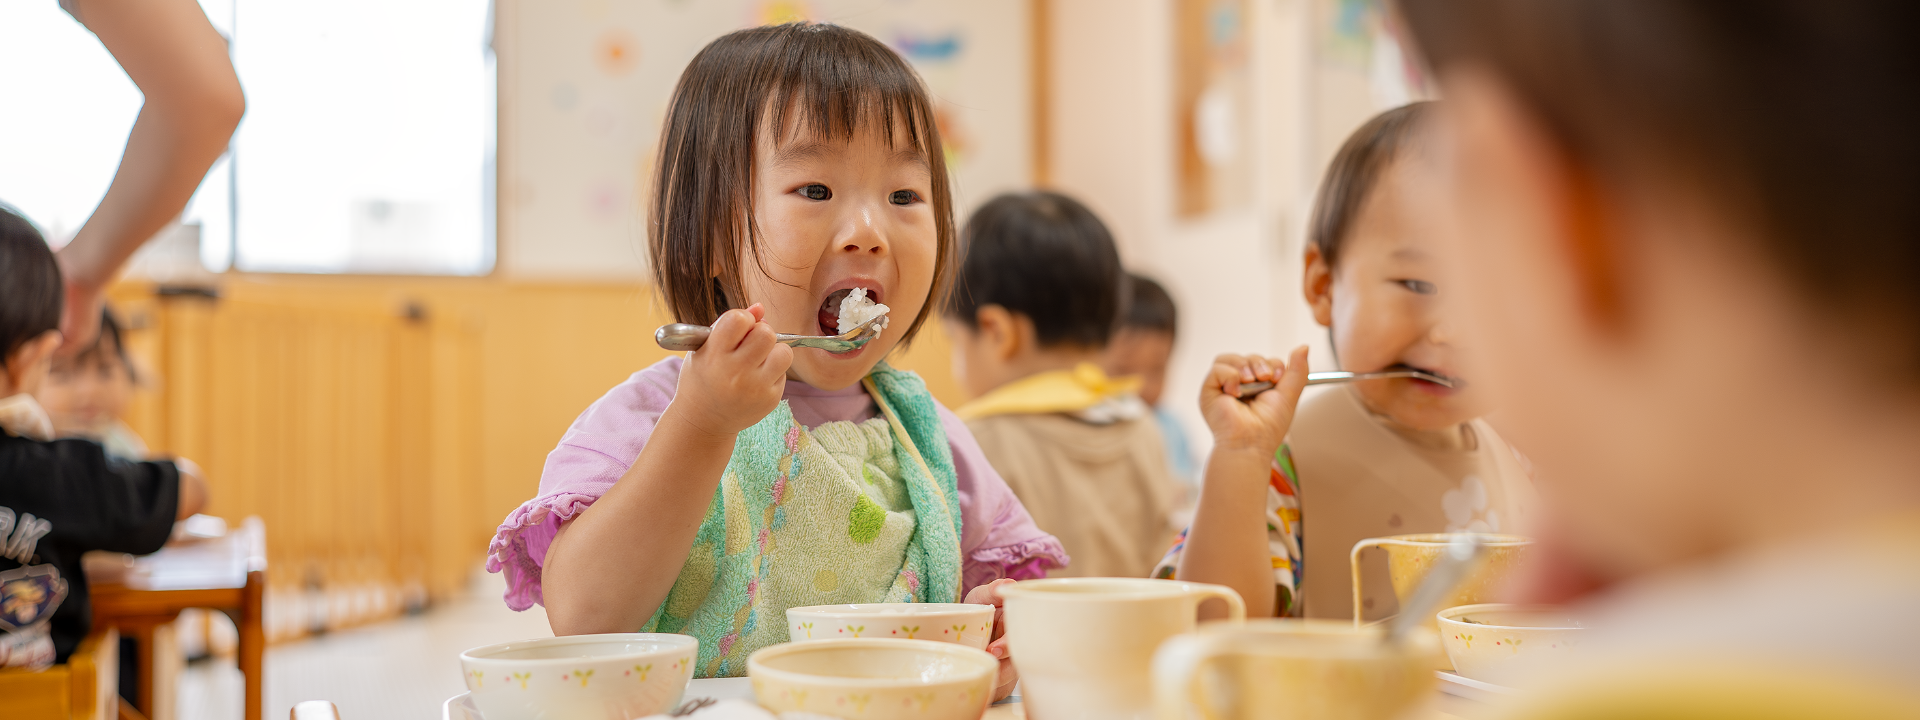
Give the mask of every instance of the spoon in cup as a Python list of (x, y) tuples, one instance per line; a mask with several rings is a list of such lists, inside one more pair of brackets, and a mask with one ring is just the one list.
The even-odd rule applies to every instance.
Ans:
[(1441, 605), (1477, 566), (1484, 553), (1485, 547), (1480, 537), (1472, 534), (1455, 534), (1437, 561), (1418, 585), (1398, 615), (1388, 621), (1383, 641), (1390, 646), (1399, 644), (1410, 632), (1439, 610)]

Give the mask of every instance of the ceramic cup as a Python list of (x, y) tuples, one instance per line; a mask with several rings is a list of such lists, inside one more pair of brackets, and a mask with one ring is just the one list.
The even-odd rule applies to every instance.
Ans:
[[(1442, 552), (1454, 539), (1466, 533), (1429, 533), (1364, 539), (1356, 543), (1350, 554), (1353, 590), (1355, 624), (1362, 623), (1363, 586), (1361, 562), (1361, 552), (1372, 547), (1387, 551), (1389, 576), (1396, 598), (1403, 605), (1438, 560)], [(1472, 533), (1482, 540), (1485, 556), (1479, 568), (1462, 583), (1441, 607), (1452, 607), (1486, 602), (1520, 564), (1533, 541), (1525, 536), (1485, 533)], [(1437, 627), (1431, 618), (1425, 621), (1429, 628)]]
[(1022, 701), (1029, 719), (1046, 720), (1148, 718), (1152, 713), (1152, 695), (1149, 674), (1154, 651), (1166, 639), (1195, 629), (1197, 605), (1213, 597), (1226, 601), (1232, 621), (1244, 620), (1244, 601), (1232, 590), (1223, 586), (1167, 580), (1126, 578), (1073, 578), (1024, 581), (1002, 587), (1009, 650), (1021, 673)]
[(790, 643), (760, 649), (748, 657), (748, 671), (757, 703), (778, 713), (799, 712), (856, 720), (904, 718), (931, 720), (978, 720), (988, 707), (998, 671), (998, 660), (983, 651), (953, 643), (867, 638)]
[(693, 671), (699, 641), (691, 636), (653, 633), (620, 633), (541, 638), (491, 645), (469, 650), (461, 655), (466, 684), (474, 704), (487, 720), (538, 720), (561, 717), (589, 720), (624, 720), (669, 711), (678, 705)]
[(791, 642), (862, 638), (913, 639), (956, 643), (984, 650), (991, 637), (995, 607), (987, 604), (941, 603), (864, 603), (797, 607), (786, 610)]
[(1153, 666), (1155, 708), (1161, 720), (1196, 718), (1231, 720), (1379, 720), (1424, 716), (1417, 713), (1432, 699), (1436, 677), (1432, 669), (1441, 651), (1432, 637), (1420, 633), (1393, 647), (1385, 646), (1379, 628), (1357, 628), (1343, 621), (1282, 619), (1253, 621), (1240, 626), (1209, 622), (1197, 633), (1172, 637), (1157, 650)]
[(1524, 687), (1528, 675), (1557, 667), (1578, 653), (1586, 630), (1564, 610), (1550, 607), (1503, 604), (1478, 604), (1446, 609), (1437, 614), (1441, 641), (1457, 674), (1474, 680), (1512, 687)]

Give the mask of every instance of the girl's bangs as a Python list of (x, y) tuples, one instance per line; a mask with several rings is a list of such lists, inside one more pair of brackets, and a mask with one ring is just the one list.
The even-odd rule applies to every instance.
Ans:
[(930, 137), (934, 136), (930, 106), (915, 74), (899, 57), (879, 57), (850, 48), (805, 48), (780, 72), (771, 89), (768, 119), (776, 144), (783, 145), (800, 138), (788, 137), (791, 131), (801, 136), (821, 139), (851, 140), (861, 129), (876, 125), (889, 147), (908, 146), (931, 158)]

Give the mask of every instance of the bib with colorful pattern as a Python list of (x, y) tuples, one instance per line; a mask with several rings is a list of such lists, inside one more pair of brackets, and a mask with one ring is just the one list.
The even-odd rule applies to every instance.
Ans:
[(862, 382), (884, 416), (861, 423), (829, 422), (810, 431), (797, 423), (785, 401), (764, 420), (741, 433), (688, 557), (671, 591), (641, 631), (689, 634), (701, 640), (696, 672), (699, 677), (743, 676), (747, 655), (762, 647), (788, 641), (785, 612), (789, 607), (864, 602), (955, 602), (960, 595), (960, 516), (954, 466), (935, 402), (918, 376), (881, 364)]

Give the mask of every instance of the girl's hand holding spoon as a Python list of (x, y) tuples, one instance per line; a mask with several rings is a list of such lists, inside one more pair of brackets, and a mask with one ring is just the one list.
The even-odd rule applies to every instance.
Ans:
[[(1255, 355), (1221, 355), (1217, 357), (1201, 390), (1201, 409), (1218, 448), (1229, 450), (1256, 450), (1269, 458), (1284, 440), (1302, 391), (1307, 383), (1307, 348), (1303, 346), (1295, 349), (1286, 361)], [(1268, 388), (1253, 394), (1242, 390), (1247, 383), (1269, 383)]]

